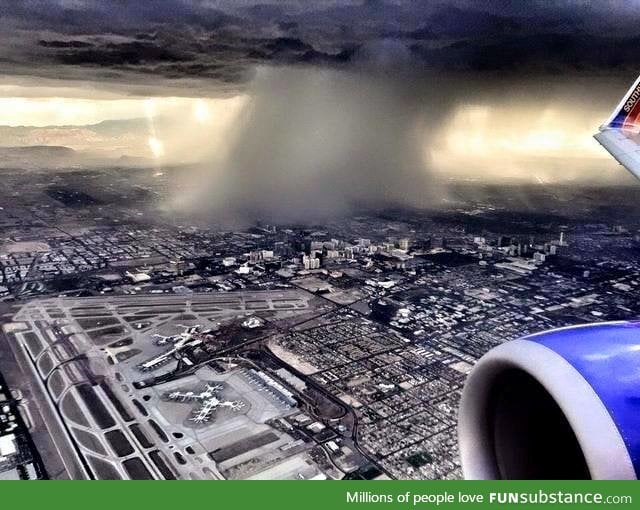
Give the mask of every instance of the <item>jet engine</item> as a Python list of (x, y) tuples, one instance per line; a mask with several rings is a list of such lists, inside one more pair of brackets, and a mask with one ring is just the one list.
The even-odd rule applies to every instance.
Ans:
[(460, 405), (458, 430), (461, 461), (465, 479), (637, 479), (640, 472), (640, 322), (613, 322), (563, 328), (532, 335), (497, 346), (480, 359), (470, 374), (464, 388)]

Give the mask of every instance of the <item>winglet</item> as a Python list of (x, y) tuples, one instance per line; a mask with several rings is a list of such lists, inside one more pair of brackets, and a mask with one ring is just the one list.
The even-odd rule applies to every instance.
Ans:
[(640, 75), (628, 91), (604, 125), (603, 124), (602, 129), (612, 128), (615, 129), (623, 129), (632, 132), (636, 134), (640, 132)]

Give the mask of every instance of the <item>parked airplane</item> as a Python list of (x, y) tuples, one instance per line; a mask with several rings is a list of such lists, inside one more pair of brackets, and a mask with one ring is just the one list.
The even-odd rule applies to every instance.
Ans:
[(176, 343), (180, 341), (190, 340), (195, 335), (205, 335), (211, 333), (210, 329), (200, 331), (203, 326), (199, 325), (190, 326), (179, 324), (176, 326), (183, 328), (184, 332), (173, 335), (166, 335), (155, 334), (151, 337), (155, 339), (156, 345), (165, 345), (169, 343)]
[(245, 403), (239, 400), (235, 401), (223, 401), (218, 398), (219, 392), (223, 389), (222, 385), (217, 385), (207, 384), (204, 390), (200, 393), (175, 391), (167, 394), (166, 398), (173, 401), (182, 402), (197, 402), (201, 405), (194, 411), (190, 420), (199, 424), (209, 421), (214, 410), (223, 407), (236, 411), (244, 407)]

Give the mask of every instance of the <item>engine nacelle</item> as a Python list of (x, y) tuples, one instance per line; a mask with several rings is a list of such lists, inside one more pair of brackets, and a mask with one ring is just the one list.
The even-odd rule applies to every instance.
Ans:
[(480, 359), (469, 376), (464, 389), (460, 406), (458, 430), (461, 460), (465, 479), (636, 479), (640, 473), (640, 322), (612, 322), (558, 329), (529, 336), (503, 344), (493, 349)]

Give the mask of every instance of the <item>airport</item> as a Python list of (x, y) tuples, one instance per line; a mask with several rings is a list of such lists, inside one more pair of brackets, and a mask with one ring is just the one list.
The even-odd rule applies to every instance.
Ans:
[[(65, 465), (76, 476), (103, 478), (179, 478), (318, 477), (321, 473), (307, 455), (310, 446), (286, 433), (279, 421), (298, 412), (294, 393), (249, 360), (223, 355), (228, 344), (216, 345), (215, 332), (230, 320), (245, 321), (242, 303), (250, 303), (249, 315), (259, 309), (274, 310), (273, 314), (287, 316), (297, 309), (306, 310), (307, 303), (295, 292), (273, 294), (248, 293), (213, 300), (206, 296), (195, 296), (183, 301), (156, 297), (138, 298), (58, 299), (32, 302), (16, 315), (13, 329), (15, 354), (30, 364), (32, 377), (48, 398), (49, 410), (58, 426), (50, 426), (58, 441), (67, 443)], [(250, 338), (255, 329), (243, 329), (249, 337), (235, 341), (256, 342), (260, 337)], [(142, 360), (160, 357), (167, 360), (148, 366)], [(198, 321), (210, 325), (205, 332)]]

